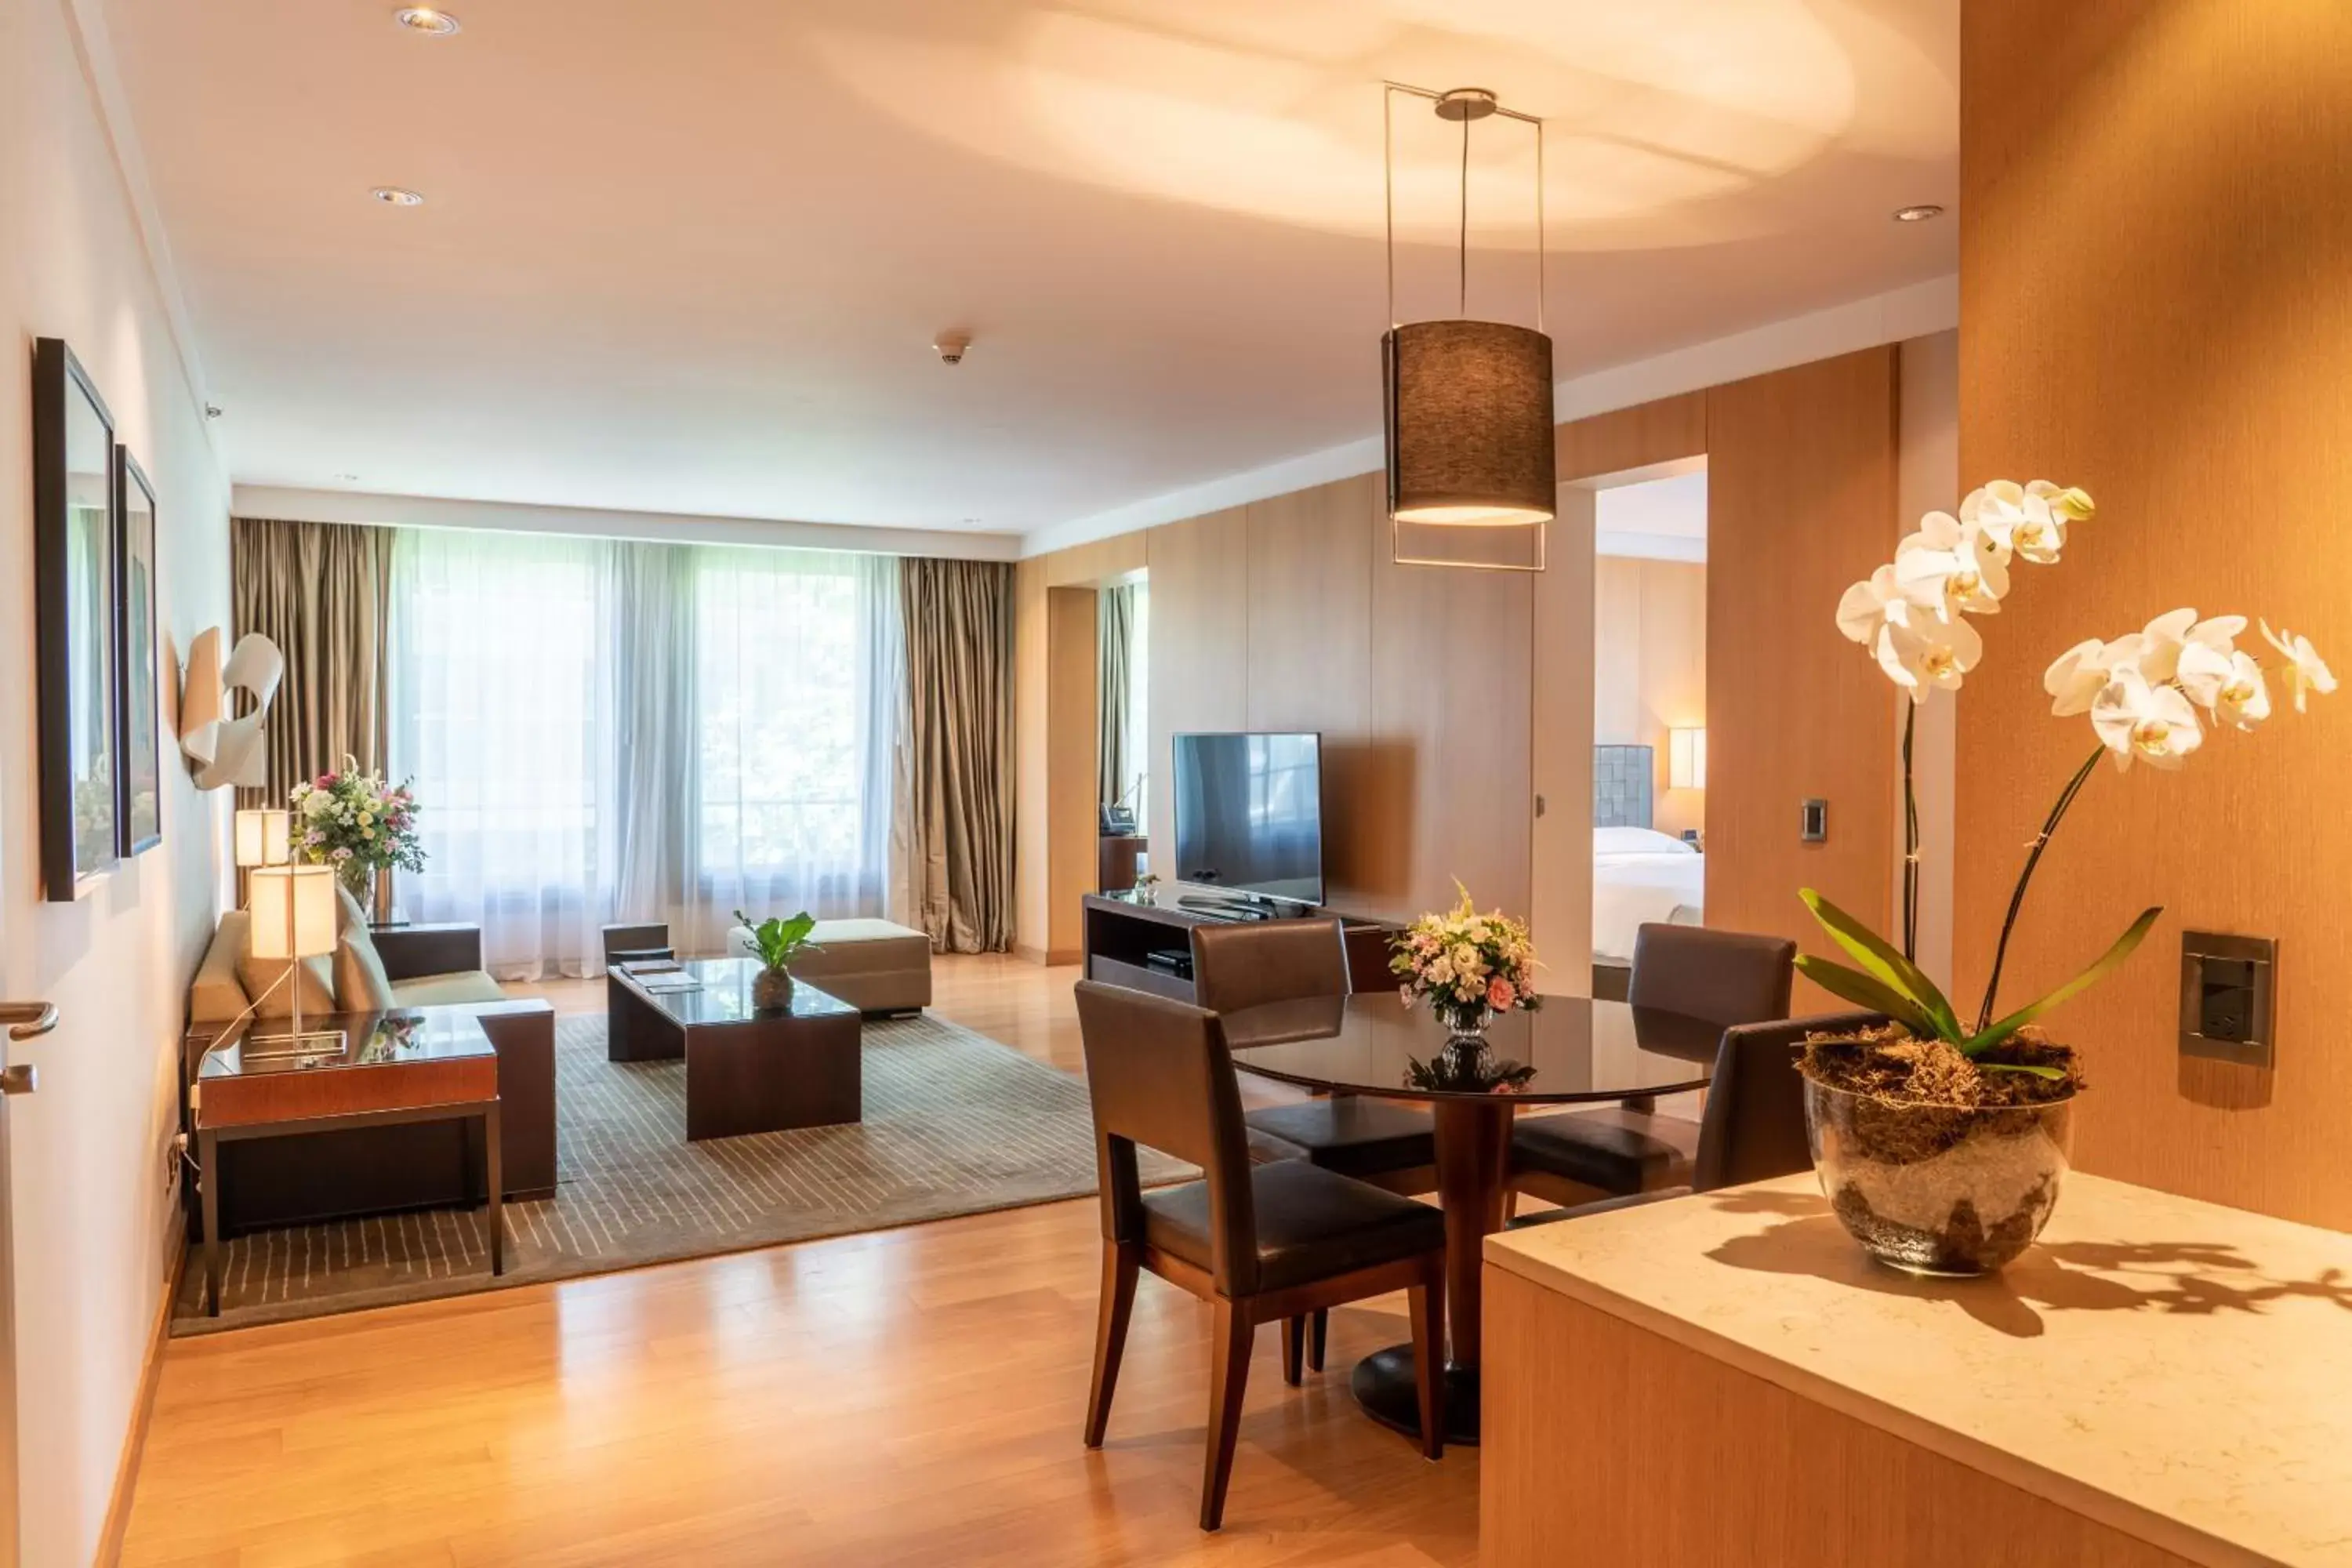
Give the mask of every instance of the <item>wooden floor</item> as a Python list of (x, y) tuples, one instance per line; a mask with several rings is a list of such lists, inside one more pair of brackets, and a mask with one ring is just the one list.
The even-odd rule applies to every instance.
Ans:
[[(1090, 1454), (1079, 1443), (1099, 1265), (1096, 1209), (1089, 1200), (171, 1343), (163, 1365), (122, 1560), (131, 1564), (627, 1563), (890, 1565), (1238, 1564), (1471, 1564), (1476, 1560), (1476, 1451), (1456, 1449), (1436, 1465), (1361, 1415), (1346, 1393), (1346, 1371), (1360, 1354), (1406, 1337), (1401, 1299), (1334, 1313), (1329, 1371), (1296, 1391), (1282, 1385), (1270, 1329), (1255, 1361), (1224, 1531), (1203, 1537), (1195, 1525), (1207, 1390), (1208, 1314), (1191, 1299), (1150, 1279), (1142, 1285), (1107, 1447)], [(988, 956), (940, 961), (937, 1011), (1065, 1068), (1079, 1062), (1070, 971)], [(565, 982), (543, 989), (565, 1011), (602, 1007), (602, 983)]]

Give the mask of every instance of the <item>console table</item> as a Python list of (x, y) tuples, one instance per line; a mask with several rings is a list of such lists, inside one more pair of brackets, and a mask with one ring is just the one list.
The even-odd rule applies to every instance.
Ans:
[[(1220, 889), (1160, 884), (1128, 894), (1085, 896), (1083, 916), (1082, 954), (1085, 978), (1150, 992), (1191, 1004), (1195, 991), (1188, 976), (1150, 967), (1149, 954), (1160, 950), (1190, 950), (1190, 931), (1194, 926), (1248, 918), (1181, 907), (1180, 897), (1214, 898)], [(1396, 984), (1388, 967), (1390, 938), (1397, 928), (1389, 923), (1324, 909), (1311, 911), (1316, 916), (1339, 919), (1354, 991), (1390, 990)]]

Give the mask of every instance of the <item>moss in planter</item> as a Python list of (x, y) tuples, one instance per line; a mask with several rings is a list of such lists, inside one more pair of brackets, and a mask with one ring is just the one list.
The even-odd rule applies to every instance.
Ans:
[[(2030, 1026), (1973, 1061), (1946, 1040), (1916, 1038), (1898, 1025), (1890, 1026), (1849, 1036), (1810, 1035), (1801, 1048), (1800, 1069), (1819, 1083), (1891, 1104), (1978, 1109), (2036, 1106), (2066, 1100), (2085, 1087), (2077, 1054)], [(2032, 1066), (2055, 1068), (2064, 1076), (2054, 1079), (2030, 1073), (1984, 1070), (1984, 1065)]]

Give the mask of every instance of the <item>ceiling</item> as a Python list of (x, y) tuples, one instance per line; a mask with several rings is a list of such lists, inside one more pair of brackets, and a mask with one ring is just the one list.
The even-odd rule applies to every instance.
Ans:
[(1707, 525), (1707, 477), (1703, 459), (1674, 474), (1598, 489), (1594, 500), (1595, 551), (1597, 554), (1697, 563), (1706, 560)]
[[(1384, 294), (1381, 79), (1482, 85), (1546, 121), (1549, 321), (1563, 378), (1952, 271), (1955, 226), (1890, 222), (1897, 205), (1957, 200), (1958, 0), (449, 0), (464, 31), (434, 40), (395, 27), (391, 0), (107, 0), (112, 43), (236, 477), (241, 482), (657, 511), (1003, 531), (1055, 524), (1376, 433)], [(1400, 316), (1454, 314), (1460, 131), (1397, 99)], [(1534, 164), (1527, 128), (1486, 120), (1470, 142), (1471, 311), (1531, 320)], [(942, 366), (929, 345), (959, 326), (974, 337), (961, 366)], [(425, 194), (413, 210), (370, 201), (387, 184)]]

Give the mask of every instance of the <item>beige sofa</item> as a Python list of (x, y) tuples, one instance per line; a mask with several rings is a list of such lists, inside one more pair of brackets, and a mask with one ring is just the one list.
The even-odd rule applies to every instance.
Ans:
[[(388, 928), (371, 933), (398, 1005), (407, 1007), (451, 1004), (498, 1003), (506, 999), (499, 985), (481, 966), (478, 927), (434, 925)], [(240, 909), (224, 914), (191, 985), (188, 1017), (192, 1026), (227, 1024), (243, 1013), (251, 1001), (239, 974), (238, 963), (249, 942), (249, 915)]]
[[(919, 1012), (931, 1004), (930, 942), (925, 933), (882, 920), (860, 918), (816, 921), (810, 939), (815, 948), (791, 961), (791, 973), (867, 1014), (904, 1014)], [(729, 932), (730, 955), (757, 958), (757, 950), (747, 929), (738, 925)]]

